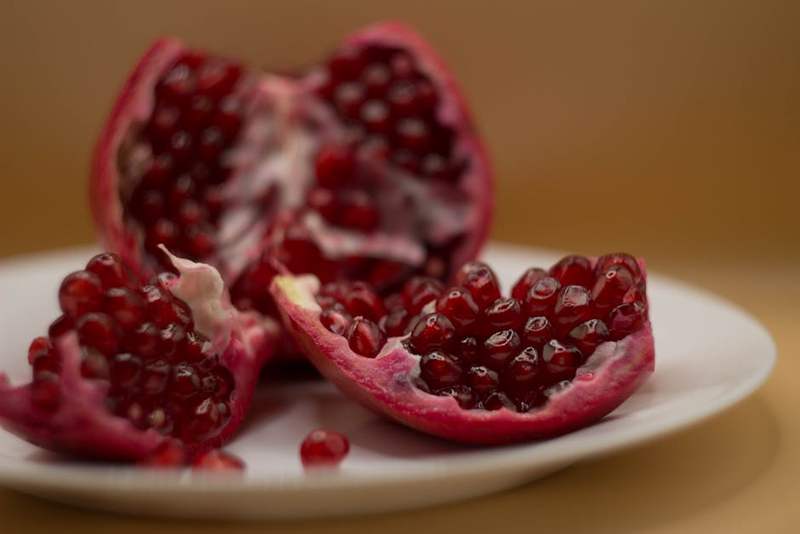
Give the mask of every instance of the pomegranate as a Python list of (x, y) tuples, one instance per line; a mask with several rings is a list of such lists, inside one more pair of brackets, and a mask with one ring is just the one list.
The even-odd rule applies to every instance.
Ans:
[(490, 267), (480, 262), (468, 262), (456, 273), (454, 287), (445, 288), (433, 279), (413, 278), (397, 293), (382, 299), (365, 284), (348, 282), (321, 284), (314, 276), (276, 276), (271, 289), (288, 329), (320, 372), (356, 400), (407, 425), (441, 437), (468, 443), (493, 444), (549, 437), (579, 428), (602, 418), (630, 396), (654, 369), (654, 344), (649, 320), (644, 262), (620, 252), (595, 259), (567, 256), (548, 270), (532, 268), (523, 274), (507, 298), (502, 296), (499, 281)]
[(250, 403), (260, 367), (274, 345), (277, 332), (269, 329), (252, 314), (239, 313), (230, 304), (219, 273), (212, 267), (171, 256), (166, 251), (179, 275), (163, 273), (142, 284), (133, 278), (116, 255), (107, 252), (91, 258), (84, 269), (65, 276), (57, 294), (62, 314), (51, 325), (47, 335), (33, 339), (28, 355), (32, 373), (31, 383), (14, 387), (0, 374), (0, 422), (6, 429), (43, 448), (94, 458), (136, 460), (151, 466), (175, 466), (188, 457), (226, 442), (240, 425)]
[(318, 429), (309, 433), (302, 442), (300, 448), (300, 456), (303, 466), (307, 468), (332, 467), (336, 466), (341, 463), (348, 453), (350, 448), (349, 441), (345, 435), (335, 431), (323, 429)]
[(158, 247), (161, 243), (182, 256), (214, 265), (230, 285), (233, 304), (240, 309), (275, 314), (268, 286), (281, 265), (296, 273), (312, 273), (324, 281), (359, 278), (385, 294), (418, 274), (445, 280), (461, 263), (475, 257), (487, 236), (492, 206), (491, 175), (487, 159), (454, 79), (432, 48), (411, 30), (397, 23), (383, 23), (362, 30), (347, 38), (323, 63), (301, 76), (285, 77), (252, 71), (235, 61), (188, 48), (175, 39), (159, 39), (139, 61), (123, 88), (97, 142), (92, 168), (91, 204), (102, 242), (140, 273), (148, 276), (170, 266)]

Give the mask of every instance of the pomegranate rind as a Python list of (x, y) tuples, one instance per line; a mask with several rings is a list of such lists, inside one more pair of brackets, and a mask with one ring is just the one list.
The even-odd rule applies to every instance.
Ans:
[(117, 165), (117, 154), (132, 123), (145, 123), (153, 109), (153, 88), (164, 70), (175, 61), (185, 49), (181, 42), (172, 38), (161, 38), (154, 42), (139, 60), (124, 84), (100, 133), (92, 157), (89, 185), (90, 206), (100, 242), (104, 248), (115, 252), (140, 276), (151, 274), (144, 267), (143, 248), (138, 238), (126, 226), (119, 194), (120, 177)]
[[(114, 415), (104, 406), (109, 382), (86, 379), (80, 373), (81, 351), (75, 331), (71, 331), (55, 341), (61, 355), (60, 390), (59, 402), (53, 410), (40, 409), (32, 400), (32, 384), (12, 386), (4, 375), (0, 374), (0, 426), (29, 442), (49, 450), (95, 459), (132, 461), (144, 459), (165, 441), (172, 439), (151, 429), (143, 430), (137, 428), (125, 418)], [(278, 334), (277, 328), (265, 328), (263, 320), (254, 314), (241, 314), (233, 309), (222, 287), (218, 272), (209, 266), (176, 259), (176, 267), (181, 274), (170, 289), (184, 298), (195, 315), (205, 308), (214, 309), (214, 317), (206, 320), (214, 349), (219, 355), (219, 362), (230, 371), (236, 385), (229, 398), (230, 418), (220, 432), (205, 441), (184, 444), (189, 457), (221, 446), (230, 440), (241, 425), (251, 403), (261, 367), (273, 352)]]
[(287, 329), (316, 368), (346, 395), (373, 410), (420, 431), (450, 440), (471, 444), (492, 445), (550, 438), (579, 429), (600, 420), (632, 395), (655, 369), (655, 354), (652, 328), (648, 319), (638, 330), (619, 341), (602, 343), (577, 372), (575, 378), (568, 387), (552, 395), (544, 406), (526, 413), (520, 413), (503, 408), (495, 411), (461, 409), (454, 398), (432, 395), (421, 390), (414, 384), (414, 377), (419, 375), (419, 357), (409, 353), (401, 342), (404, 337), (390, 338), (376, 358), (365, 358), (353, 353), (344, 337), (331, 333), (318, 320), (320, 309), (314, 297), (319, 285), (314, 277), (279, 276), (274, 280), (271, 289)]
[(435, 115), (443, 124), (451, 127), (457, 133), (455, 153), (469, 158), (471, 165), (467, 174), (461, 178), (461, 186), (468, 195), (474, 208), (465, 224), (467, 237), (453, 255), (451, 263), (453, 271), (465, 262), (477, 257), (488, 239), (494, 213), (493, 172), (488, 153), (477, 132), (461, 89), (446, 63), (427, 41), (407, 25), (396, 21), (387, 21), (368, 26), (345, 39), (343, 44), (358, 47), (377, 45), (407, 49), (415, 59), (420, 68), (438, 88), (442, 99)]

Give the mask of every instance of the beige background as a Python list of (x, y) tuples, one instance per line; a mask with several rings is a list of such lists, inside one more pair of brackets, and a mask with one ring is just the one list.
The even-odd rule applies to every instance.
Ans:
[[(172, 33), (198, 46), (244, 58), (252, 64), (278, 68), (313, 62), (344, 34), (361, 24), (393, 16), (416, 25), (448, 60), (463, 85), (496, 161), (499, 211), (493, 234), (498, 239), (592, 253), (621, 248), (645, 256), (653, 268), (710, 288), (751, 309), (775, 334), (782, 356), (773, 378), (758, 395), (701, 427), (622, 454), (576, 466), (526, 488), (471, 502), (396, 516), (274, 525), (224, 526), (230, 532), (292, 531), (297, 532), (388, 532), (433, 529), (532, 531), (595, 532), (790, 532), (800, 521), (800, 426), (797, 421), (800, 332), (800, 228), (796, 206), (800, 192), (800, 2), (680, 1), (596, 2), (340, 1), (48, 2), (0, 1), (0, 158), (0, 256), (91, 241), (92, 233), (85, 195), (86, 168), (94, 136), (128, 68), (155, 36)], [(11, 531), (211, 532), (221, 525), (123, 519), (52, 505), (8, 491), (0, 491), (0, 522)]]

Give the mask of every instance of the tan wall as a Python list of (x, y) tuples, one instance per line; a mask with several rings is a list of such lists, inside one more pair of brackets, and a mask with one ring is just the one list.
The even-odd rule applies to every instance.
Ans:
[(311, 62), (347, 31), (370, 21), (394, 16), (413, 23), (439, 48), (461, 80), (492, 150), (498, 173), (499, 212), (495, 237), (589, 252), (621, 247), (658, 258), (717, 253), (745, 258), (800, 256), (800, 228), (795, 207), (800, 193), (800, 2), (754, 1), (573, 2), (435, 1), (232, 1), (40, 2), (3, 0), (0, 7), (0, 139), (3, 185), (0, 195), (0, 253), (7, 254), (91, 240), (84, 190), (88, 156), (95, 134), (117, 88), (138, 54), (159, 34), (174, 34), (202, 47), (238, 56), (258, 65), (287, 66)]

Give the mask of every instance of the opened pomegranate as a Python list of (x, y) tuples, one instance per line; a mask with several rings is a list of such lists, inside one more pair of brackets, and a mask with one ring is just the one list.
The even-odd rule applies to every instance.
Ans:
[(603, 417), (628, 398), (654, 369), (654, 344), (648, 315), (644, 263), (622, 253), (592, 259), (569, 255), (548, 269), (530, 269), (523, 274), (507, 297), (502, 296), (500, 283), (491, 268), (480, 262), (467, 262), (456, 275), (454, 287), (446, 288), (434, 278), (412, 278), (399, 292), (383, 299), (364, 282), (319, 283), (313, 276), (277, 276), (271, 289), (288, 328), (319, 370), (353, 398), (405, 424), (442, 437), (469, 443), (501, 443), (548, 437), (582, 427)]
[(230, 286), (234, 306), (269, 314), (275, 310), (267, 288), (280, 263), (294, 273), (313, 273), (323, 280), (362, 279), (384, 293), (419, 274), (445, 279), (460, 264), (476, 255), (487, 236), (492, 202), (489, 165), (458, 89), (441, 60), (419, 36), (399, 24), (387, 23), (367, 28), (346, 39), (325, 62), (301, 76), (288, 78), (249, 70), (236, 61), (189, 49), (174, 39), (158, 40), (137, 64), (121, 92), (97, 143), (92, 169), (91, 198), (96, 224), (104, 244), (140, 272), (149, 275), (169, 266), (157, 246), (162, 243), (180, 255), (216, 266)]
[(45, 448), (93, 458), (141, 460), (150, 465), (168, 465), (182, 462), (184, 449), (189, 456), (226, 442), (239, 426), (250, 403), (259, 369), (275, 343), (276, 331), (267, 329), (251, 314), (239, 313), (230, 305), (220, 276), (214, 268), (169, 256), (179, 274), (163, 273), (143, 284), (132, 278), (117, 255), (105, 252), (91, 259), (84, 269), (65, 276), (57, 295), (62, 314), (49, 327), (48, 335), (33, 339), (28, 355), (32, 373), (32, 382), (14, 388), (0, 375), (0, 424), (23, 438)]

